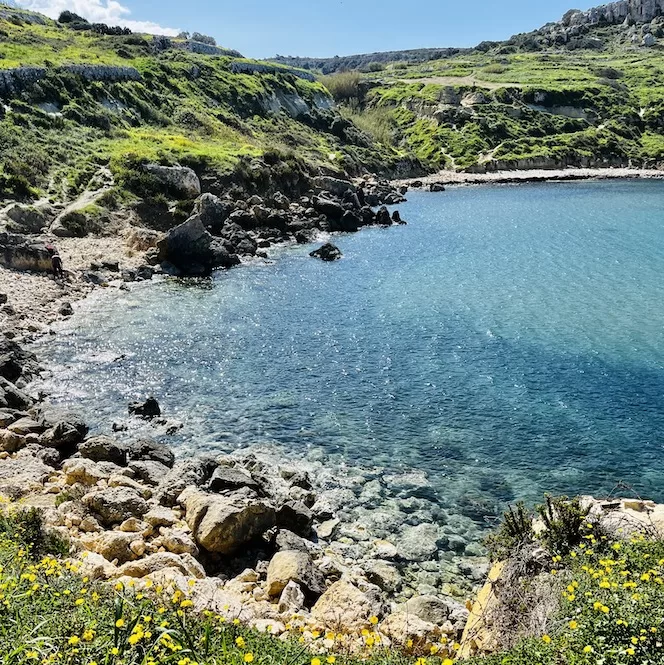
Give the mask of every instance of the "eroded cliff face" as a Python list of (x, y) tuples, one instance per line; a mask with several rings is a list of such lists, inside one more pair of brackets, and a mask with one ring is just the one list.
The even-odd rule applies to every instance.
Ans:
[(642, 23), (650, 22), (664, 13), (664, 0), (621, 0), (584, 11), (572, 11), (567, 13), (563, 19), (562, 23), (567, 26), (607, 23), (612, 24), (622, 23), (626, 20)]

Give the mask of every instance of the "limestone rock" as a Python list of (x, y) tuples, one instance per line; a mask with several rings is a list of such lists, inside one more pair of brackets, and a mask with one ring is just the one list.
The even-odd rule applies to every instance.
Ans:
[(237, 499), (207, 494), (194, 489), (185, 491), (179, 500), (185, 506), (186, 512), (185, 518), (198, 544), (210, 552), (227, 555), (231, 555), (247, 544), (260, 536), (275, 525), (276, 515), (274, 508), (268, 504), (259, 500), (249, 499)]
[(209, 481), (218, 464), (214, 459), (207, 457), (196, 457), (198, 458), (179, 461), (158, 486), (157, 496), (161, 504), (174, 507), (180, 494), (188, 487), (200, 487)]
[(159, 462), (149, 460), (145, 461), (134, 461), (129, 463), (129, 468), (134, 473), (136, 478), (147, 485), (154, 487), (158, 486), (159, 484), (168, 473), (170, 469), (165, 465)]
[(83, 459), (71, 459), (66, 461), (63, 466), (63, 471), (65, 475), (65, 481), (67, 485), (73, 485), (79, 483), (86, 486), (95, 486), (99, 481), (109, 479), (112, 472), (105, 470), (103, 467), (89, 459), (81, 458)]
[(304, 607), (305, 601), (305, 596), (299, 585), (293, 581), (289, 581), (285, 588), (283, 590), (279, 599), (278, 606), (279, 613), (290, 616), (299, 612)]
[(417, 617), (424, 621), (432, 623), (436, 625), (443, 625), (448, 619), (451, 612), (450, 606), (442, 599), (432, 596), (418, 596), (407, 601), (403, 609), (407, 614)]
[(201, 184), (199, 179), (195, 172), (191, 169), (186, 167), (178, 166), (167, 167), (156, 164), (149, 164), (145, 166), (145, 170), (162, 184), (184, 198), (193, 199), (201, 195)]
[(78, 451), (81, 456), (96, 462), (103, 461), (111, 462), (120, 466), (126, 465), (127, 457), (127, 451), (126, 447), (110, 437), (106, 436), (96, 436), (85, 440), (78, 445)]
[(395, 566), (380, 560), (370, 560), (364, 567), (367, 579), (371, 582), (377, 585), (379, 588), (388, 593), (394, 593), (401, 587), (402, 579), (400, 572)]
[(215, 492), (221, 492), (227, 490), (235, 490), (243, 487), (247, 487), (255, 491), (259, 490), (259, 485), (251, 476), (244, 472), (234, 468), (218, 467), (214, 472), (210, 480), (209, 487), (210, 491)]
[(175, 461), (175, 456), (172, 450), (159, 442), (145, 438), (137, 441), (129, 445), (127, 452), (127, 459), (129, 463), (143, 461), (153, 461), (158, 462), (168, 468), (172, 468)]
[(20, 390), (13, 384), (3, 377), (0, 377), (0, 408), (6, 408), (15, 409), (23, 411), (30, 409), (33, 404), (33, 400), (26, 394)]
[(398, 548), (399, 556), (406, 560), (413, 561), (426, 561), (431, 559), (438, 550), (439, 531), (435, 525), (425, 523), (405, 529), (398, 544)]
[(190, 554), (196, 557), (199, 552), (197, 546), (188, 534), (181, 530), (162, 528), (160, 529), (161, 541), (165, 549), (174, 554)]
[(310, 534), (313, 523), (313, 515), (310, 509), (300, 501), (292, 501), (284, 504), (280, 507), (277, 513), (277, 525), (281, 528), (286, 529), (299, 535), (306, 537)]
[(138, 557), (131, 547), (132, 544), (138, 540), (142, 540), (141, 537), (134, 533), (125, 533), (117, 531), (107, 531), (97, 535), (83, 537), (82, 542), (85, 548), (99, 554), (109, 561), (113, 562), (117, 560), (120, 564), (130, 561), (136, 560)]
[(355, 585), (346, 579), (342, 579), (331, 586), (321, 597), (314, 606), (312, 610), (312, 616), (319, 623), (327, 628), (337, 629), (341, 626), (350, 631), (359, 630), (370, 625), (370, 618), (374, 616), (380, 617), (382, 613), (382, 604), (379, 596), (373, 592), (363, 592)]
[(82, 500), (85, 506), (95, 513), (103, 524), (108, 525), (118, 524), (131, 517), (141, 517), (148, 512), (149, 507), (145, 500), (135, 491), (128, 488), (111, 488), (87, 494)]
[(52, 268), (51, 256), (44, 243), (37, 240), (31, 240), (24, 236), (14, 234), (0, 233), (0, 264), (10, 269), (22, 271), (51, 272)]
[(297, 583), (307, 596), (314, 598), (320, 596), (324, 589), (324, 580), (322, 574), (315, 566), (312, 559), (308, 553), (300, 551), (286, 550), (277, 553), (270, 562), (267, 574), (267, 586), (268, 594), (273, 597), (279, 596), (291, 581)]
[(158, 553), (146, 557), (137, 561), (127, 563), (119, 569), (119, 574), (122, 575), (135, 578), (142, 578), (155, 573), (164, 569), (172, 568), (177, 570), (184, 575), (200, 579), (205, 578), (205, 572), (202, 566), (191, 556), (186, 554), (181, 556), (171, 553)]
[(159, 506), (154, 508), (153, 508), (142, 517), (149, 525), (156, 528), (161, 527), (169, 527), (175, 525), (178, 521), (178, 519), (171, 509)]
[(398, 612), (388, 616), (381, 624), (380, 629), (381, 633), (387, 636), (395, 643), (403, 646), (412, 640), (412, 649), (417, 650), (429, 644), (437, 642), (440, 636), (440, 631), (435, 624), (425, 621), (414, 615), (409, 614), (406, 612)]

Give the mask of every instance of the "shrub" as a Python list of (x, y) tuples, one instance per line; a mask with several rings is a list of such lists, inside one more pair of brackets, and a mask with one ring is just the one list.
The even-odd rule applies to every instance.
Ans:
[(353, 100), (361, 101), (361, 81), (359, 73), (355, 72), (344, 72), (323, 77), (322, 82), (337, 102), (349, 102)]
[(191, 40), (198, 42), (214, 46), (216, 46), (216, 41), (213, 37), (199, 33), (200, 32), (194, 32), (191, 36)]
[(67, 10), (65, 10), (59, 15), (58, 22), (63, 24), (78, 23), (88, 23), (87, 19), (84, 18), (79, 15)]
[(541, 537), (543, 543), (552, 554), (565, 556), (582, 542), (583, 537), (589, 533), (589, 526), (587, 522), (588, 510), (581, 507), (580, 500), (576, 498), (571, 500), (567, 497), (553, 497), (546, 495), (544, 505), (538, 506), (537, 512), (544, 524), (544, 530)]

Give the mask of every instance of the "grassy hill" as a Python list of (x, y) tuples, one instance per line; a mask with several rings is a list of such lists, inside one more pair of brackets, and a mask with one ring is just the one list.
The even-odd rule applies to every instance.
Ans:
[(649, 48), (626, 42), (617, 28), (608, 26), (595, 28), (586, 39), (595, 44), (602, 42), (602, 48), (572, 49), (563, 46), (529, 49), (529, 36), (520, 36), (505, 43), (482, 46), (469, 53), (421, 63), (394, 62), (377, 73), (340, 73), (324, 79), (342, 105), (342, 113), (384, 145), (409, 151), (433, 169), (442, 167), (481, 170), (565, 166), (654, 165), (660, 162), (664, 153), (663, 117), (664, 101), (664, 53), (659, 45)]
[[(210, 191), (230, 184), (275, 177), (275, 186), (295, 186), (301, 174), (310, 172), (357, 173), (365, 169), (389, 171), (397, 167), (404, 153), (394, 148), (384, 149), (339, 116), (325, 87), (306, 72), (280, 66), (255, 63), (227, 50), (230, 55), (208, 55), (191, 52), (189, 43), (143, 35), (105, 35), (59, 23), (30, 12), (0, 5), (0, 199), (46, 196), (59, 201), (70, 200), (83, 190), (100, 166), (109, 166), (118, 184), (115, 194), (121, 198), (158, 196), (140, 167), (144, 162), (179, 163), (196, 169)], [(260, 157), (265, 168), (251, 162)]]

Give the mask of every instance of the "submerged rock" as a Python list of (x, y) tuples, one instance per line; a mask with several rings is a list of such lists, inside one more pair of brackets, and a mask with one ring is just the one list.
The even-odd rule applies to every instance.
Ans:
[(130, 414), (141, 418), (150, 419), (161, 416), (161, 409), (157, 401), (154, 397), (150, 397), (143, 402), (135, 402), (130, 404), (128, 408)]
[(330, 243), (327, 243), (320, 248), (310, 253), (310, 256), (314, 258), (318, 258), (326, 262), (332, 262), (341, 259), (343, 255), (338, 247)]

